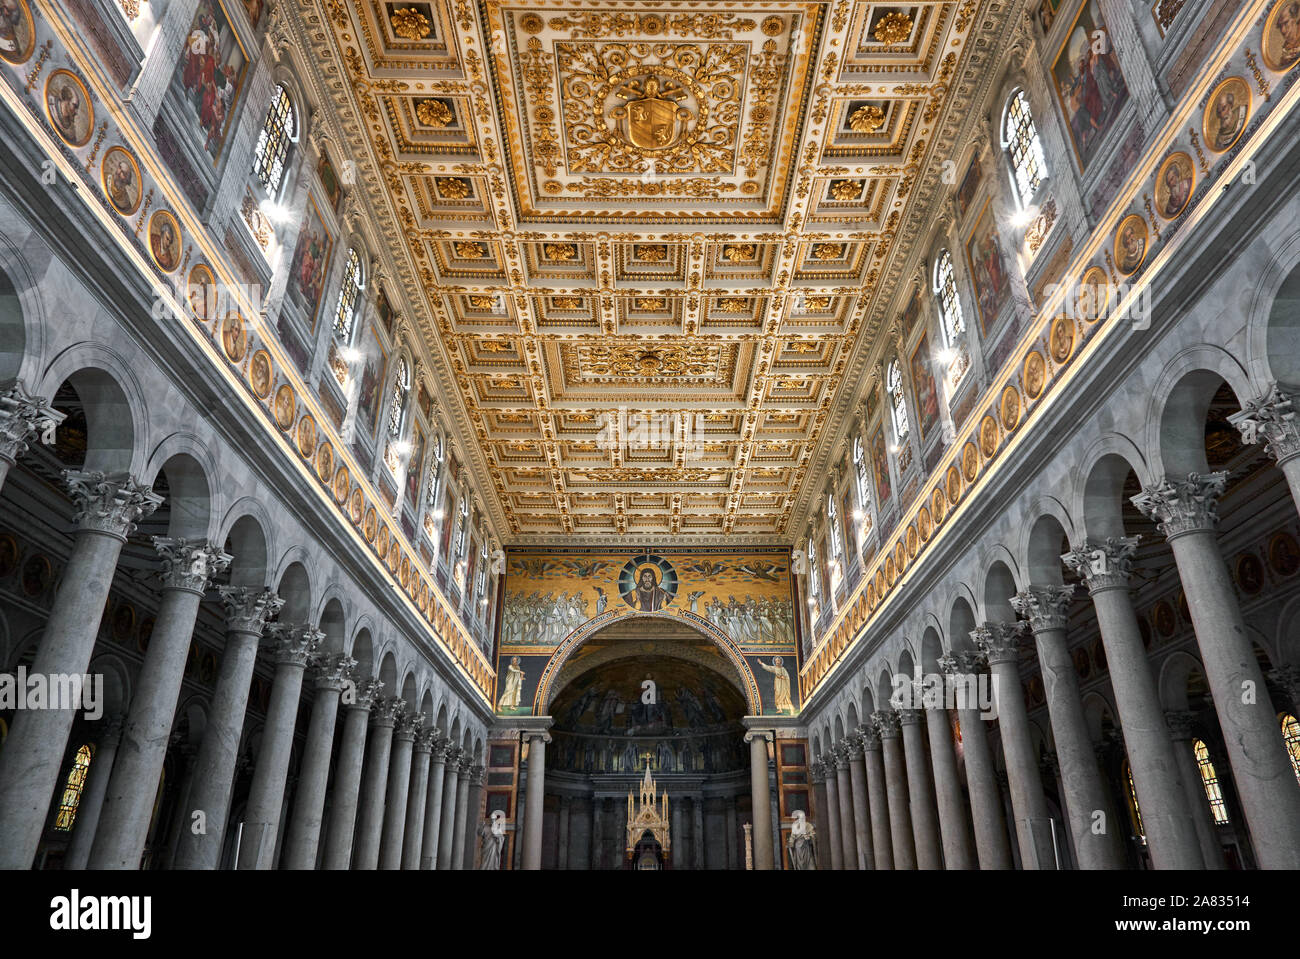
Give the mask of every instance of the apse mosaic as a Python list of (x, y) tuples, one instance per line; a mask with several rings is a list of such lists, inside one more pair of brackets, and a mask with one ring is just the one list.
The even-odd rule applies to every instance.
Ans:
[[(721, 636), (743, 660), (764, 711), (791, 715), (795, 710), (790, 678), (796, 670), (795, 625), (787, 552), (779, 549), (738, 554), (703, 551), (644, 550), (636, 552), (512, 550), (507, 557), (498, 666), (497, 712), (505, 714), (533, 713), (539, 682), (557, 650), (567, 652), (577, 639), (617, 622), (641, 616), (679, 618), (704, 636)], [(647, 637), (654, 636), (653, 618), (647, 625)]]

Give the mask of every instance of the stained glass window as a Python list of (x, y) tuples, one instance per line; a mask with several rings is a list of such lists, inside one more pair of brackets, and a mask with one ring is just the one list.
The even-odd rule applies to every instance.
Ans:
[(295, 130), (295, 114), (290, 97), (282, 85), (276, 85), (255, 150), (253, 170), (260, 183), (272, 194), (278, 190), (283, 176), (284, 167)]
[(861, 436), (856, 436), (853, 441), (853, 458), (855, 469), (857, 492), (859, 505), (865, 513), (868, 507), (869, 495), (867, 465), (865, 457), (864, 445)]
[(1281, 722), (1285, 745), (1298, 781), (1300, 781), (1300, 722), (1295, 715), (1287, 713), (1282, 716)]
[(339, 294), (334, 325), (335, 333), (344, 343), (351, 342), (360, 292), (364, 289), (364, 279), (362, 274), (360, 258), (355, 250), (350, 249)]
[(828, 525), (832, 556), (834, 558), (843, 557), (843, 547), (840, 534), (840, 522), (834, 494), (830, 494), (828, 498)]
[(1124, 767), (1124, 772), (1130, 805), (1130, 809), (1136, 833), (1141, 844), (1146, 845), (1146, 839), (1144, 826), (1142, 820), (1141, 812), (1132, 775), (1131, 764), (1125, 760)]
[(1022, 207), (1027, 206), (1035, 195), (1046, 172), (1046, 164), (1044, 154), (1025, 92), (1019, 89), (1009, 100), (1004, 121), (1004, 143), (1013, 171), (1018, 198)]
[(406, 405), (411, 383), (410, 365), (406, 357), (400, 357), (394, 382), (389, 411), (388, 430), (390, 440), (396, 441), (400, 438), (405, 419)]
[(940, 254), (936, 262), (934, 274), (934, 292), (939, 303), (941, 323), (947, 346), (953, 346), (957, 338), (965, 329), (964, 317), (958, 296), (954, 276), (952, 259), (949, 251), (945, 249)]
[(66, 778), (54, 827), (58, 831), (71, 832), (75, 823), (77, 812), (84, 788), (93, 753), (91, 745), (83, 744), (76, 752), (72, 766)]
[(908, 435), (909, 427), (900, 364), (896, 358), (889, 365), (886, 378), (886, 386), (892, 399), (893, 420), (895, 435), (900, 442)]
[(1193, 744), (1196, 759), (1208, 802), (1216, 824), (1227, 824), (1229, 819), (1215, 768), (1207, 746), (1202, 740), (1196, 739)]

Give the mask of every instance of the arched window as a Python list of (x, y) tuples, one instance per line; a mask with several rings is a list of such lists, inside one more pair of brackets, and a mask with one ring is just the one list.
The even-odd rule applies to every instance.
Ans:
[(476, 574), (475, 592), (479, 599), (479, 609), (480, 619), (485, 618), (487, 603), (487, 571), (488, 555), (486, 539), (481, 546)]
[(1019, 202), (1021, 208), (1028, 207), (1047, 173), (1044, 153), (1025, 92), (1021, 89), (1015, 92), (1009, 100), (1005, 112), (1003, 127), (1003, 145), (1010, 163)]
[(840, 521), (834, 493), (830, 493), (828, 497), (827, 516), (832, 559), (840, 559), (843, 555), (843, 546), (840, 534)]
[(1216, 825), (1229, 823), (1229, 819), (1215, 768), (1207, 746), (1202, 740), (1196, 739), (1193, 743), (1195, 756), (1205, 792)]
[(427, 489), (427, 502), (430, 508), (436, 509), (439, 499), (444, 453), (443, 437), (439, 434), (435, 434), (428, 470), (429, 478)]
[(399, 359), (390, 402), (388, 425), (389, 441), (395, 443), (400, 441), (405, 423), (407, 402), (411, 384), (411, 367), (406, 357), (402, 355)]
[(807, 548), (809, 589), (810, 598), (815, 600), (819, 593), (819, 572), (817, 558), (817, 549), (814, 540), (810, 537)]
[(295, 137), (296, 125), (295, 111), (288, 93), (283, 85), (276, 85), (255, 150), (253, 173), (270, 194), (275, 194), (280, 186), (291, 143)]
[(80, 801), (84, 789), (89, 768), (92, 760), (93, 750), (91, 744), (83, 744), (76, 752), (72, 766), (66, 778), (54, 827), (58, 831), (69, 832), (73, 830)]
[(334, 324), (335, 335), (345, 343), (351, 343), (355, 322), (356, 314), (361, 292), (364, 288), (364, 280), (360, 258), (356, 250), (352, 248), (349, 252), (339, 293)]
[(892, 413), (895, 436), (900, 443), (905, 439), (909, 431), (909, 424), (907, 412), (900, 364), (896, 358), (890, 362), (887, 369), (886, 386), (892, 400)]
[(1141, 845), (1146, 845), (1147, 842), (1139, 804), (1131, 769), (1131, 764), (1126, 760), (1123, 767), (1129, 802), (1131, 815), (1136, 835)]
[(1298, 781), (1300, 781), (1300, 722), (1294, 714), (1286, 713), (1281, 716), (1281, 724), (1284, 741), (1292, 766)]
[(469, 520), (469, 496), (462, 496), (460, 502), (457, 537), (454, 548), (453, 559), (459, 560), (464, 558), (468, 532)]
[(867, 466), (863, 441), (861, 436), (854, 436), (852, 454), (855, 469), (856, 485), (859, 506), (865, 513), (868, 508), (869, 492)]
[(965, 331), (965, 322), (955, 283), (952, 259), (948, 250), (944, 249), (939, 255), (935, 265), (933, 283), (933, 290), (939, 306), (941, 323), (946, 345), (950, 347), (954, 346), (958, 337)]

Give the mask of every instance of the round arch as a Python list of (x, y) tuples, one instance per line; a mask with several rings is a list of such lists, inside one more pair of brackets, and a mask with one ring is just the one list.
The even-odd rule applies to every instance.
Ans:
[(558, 689), (555, 683), (563, 666), (578, 648), (608, 626), (642, 620), (662, 620), (689, 626), (713, 642), (731, 663), (740, 677), (749, 715), (760, 715), (762, 711), (761, 697), (753, 674), (740, 651), (728, 635), (704, 619), (661, 612), (638, 612), (628, 613), (609, 611), (590, 620), (571, 632), (558, 644), (542, 672), (534, 699), (533, 715), (545, 716)]

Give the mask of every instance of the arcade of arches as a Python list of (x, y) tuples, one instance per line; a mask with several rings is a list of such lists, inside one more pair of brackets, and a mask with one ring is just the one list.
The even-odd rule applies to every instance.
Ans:
[(1300, 5), (1294, 0), (942, 0), (918, 5), (856, 0), (637, 0), (150, 0), (0, 0), (0, 867), (8, 869), (823, 869), (1299, 869), (1300, 851)]

